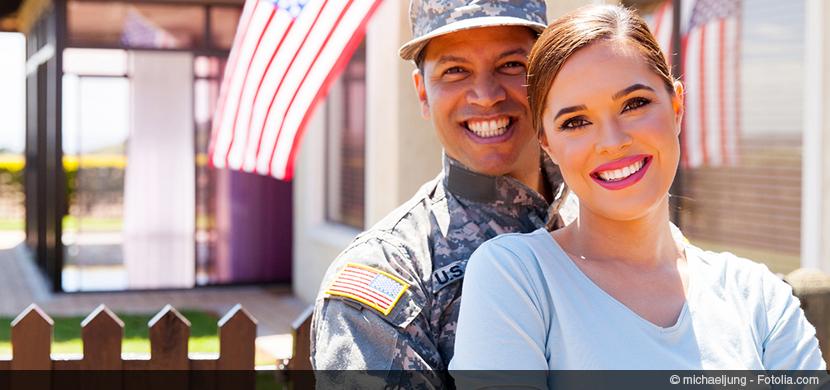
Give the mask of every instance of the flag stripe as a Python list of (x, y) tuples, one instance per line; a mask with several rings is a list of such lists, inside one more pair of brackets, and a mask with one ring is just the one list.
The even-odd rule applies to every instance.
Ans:
[(240, 23), (226, 70), (211, 136), (210, 160), (213, 166), (266, 174), (279, 178), (291, 178), (296, 151), (313, 109), (326, 94), (334, 78), (339, 75), (365, 33), (366, 23), (382, 0), (247, 0), (243, 14), (245, 21)]
[[(325, 92), (329, 90), (331, 85), (335, 80), (345, 69), (349, 60), (360, 45), (367, 25), (369, 21), (369, 17), (363, 17), (349, 35), (345, 30), (342, 36), (350, 36), (350, 37), (340, 55), (332, 65), (327, 69), (331, 69), (329, 74), (324, 80), (314, 96), (309, 103), (309, 109), (304, 114), (291, 143), (290, 151), (285, 162), (285, 168), (283, 171), (283, 177), (288, 180), (292, 178), (296, 156), (301, 141), (304, 135), (304, 130), (309, 120), (314, 109), (319, 103), (325, 95)], [(382, 2), (378, 1), (370, 4), (369, 10), (359, 9), (360, 12), (364, 12), (368, 15), (373, 15)], [(361, 7), (367, 3), (360, 3)]]
[(352, 291), (357, 291), (374, 301), (380, 303), (385, 307), (391, 304), (393, 302), (389, 299), (384, 297), (377, 293), (373, 292), (367, 288), (363, 285), (358, 283), (352, 283), (346, 280), (340, 280), (332, 284), (332, 289), (336, 289)]
[[(689, 139), (690, 141), (689, 133), (691, 130), (689, 123), (692, 117), (691, 107), (692, 93), (687, 87), (684, 103), (685, 102), (683, 121), (681, 124), (680, 139), (680, 162), (684, 167), (688, 167), (690, 165), (689, 158)], [(688, 56), (689, 36), (683, 36), (680, 41), (680, 51), (684, 56)], [(683, 77), (687, 86), (692, 84), (691, 83), (688, 78), (688, 74), (690, 74), (688, 67), (684, 67), (687, 73)]]
[[(306, 10), (303, 15), (307, 15), (310, 23), (308, 27), (304, 25), (296, 30), (298, 34), (303, 36), (300, 40), (298, 37), (292, 37), (296, 43), (294, 50), (287, 48), (291, 54), (290, 60), (285, 66), (284, 70), (278, 73), (279, 80), (268, 104), (263, 113), (262, 121), (255, 124), (258, 129), (259, 136), (256, 144), (257, 147), (253, 157), (258, 157), (262, 149), (263, 139), (268, 118), (271, 116), (274, 103), (279, 95), (286, 80), (290, 82), (291, 76), (289, 73), (292, 69), (306, 42), (313, 32), (315, 26), (324, 10), (327, 0), (323, 0), (311, 3), (314, 5), (320, 4), (320, 7), (313, 10)], [(305, 22), (305, 19), (299, 22)], [(314, 19), (310, 19), (312, 15)]]
[(356, 290), (352, 288), (339, 288), (332, 286), (329, 290), (331, 291), (343, 293), (348, 295), (349, 294), (355, 295), (359, 297), (372, 302), (378, 305), (383, 310), (389, 309), (389, 304), (383, 303), (377, 300), (366, 294), (365, 290)]
[(705, 128), (700, 131), (705, 137), (702, 144), (704, 148), (704, 164), (716, 166), (721, 164), (720, 147), (721, 134), (720, 127), (720, 113), (719, 104), (722, 99), (719, 79), (719, 66), (720, 40), (718, 22), (716, 21), (706, 25), (705, 45), (705, 60), (701, 77), (706, 84), (706, 88), (702, 95), (704, 98)]
[(727, 141), (729, 137), (729, 127), (727, 123), (726, 108), (727, 99), (726, 90), (727, 81), (726, 78), (726, 42), (725, 21), (721, 19), (718, 23), (719, 35), (718, 33), (719, 41), (718, 66), (719, 70), (717, 74), (719, 78), (718, 83), (720, 99), (718, 99), (719, 109), (720, 145), (719, 162), (723, 163), (727, 155)]
[(705, 25), (699, 29), (699, 50), (698, 65), (697, 69), (698, 73), (698, 89), (699, 104), (698, 111), (699, 129), (698, 134), (700, 151), (703, 164), (708, 163), (707, 146), (707, 118), (706, 114), (707, 110), (707, 95), (706, 77), (709, 73), (705, 72), (706, 67), (707, 31), (707, 26)]
[[(256, 152), (257, 164), (257, 172), (267, 174), (266, 162), (276, 138), (276, 134), (279, 130), (272, 121), (278, 120), (284, 116), (288, 104), (287, 100), (291, 94), (299, 88), (301, 84), (298, 73), (303, 73), (311, 66), (308, 62), (309, 52), (314, 53), (318, 50), (318, 40), (319, 34), (314, 30), (322, 20), (322, 30), (327, 30), (331, 27), (325, 23), (329, 22), (329, 14), (338, 7), (327, 7), (329, 0), (322, 0), (322, 6), (316, 14), (311, 26), (307, 29), (299, 51), (295, 52), (284, 76), (281, 80), (270, 102), (261, 126), (258, 147)], [(275, 106), (277, 111), (274, 111)]]
[[(285, 129), (286, 119), (290, 117), (294, 103), (299, 93), (310, 84), (305, 84), (308, 77), (314, 70), (316, 63), (337, 27), (341, 22), (353, 3), (350, 0), (340, 12), (322, 43), (319, 50), (315, 53), (310, 65), (308, 67), (300, 82), (300, 86), (294, 92), (288, 104), (285, 115), (283, 116), (269, 155), (267, 160), (271, 163), (268, 166), (268, 174), (272, 175), (275, 170), (275, 164), (278, 164), (274, 157), (280, 144), (281, 137), (286, 130), (290, 132), (291, 128)], [(294, 134), (290, 134), (291, 138), (293, 139)], [(288, 152), (283, 150), (281, 152), (286, 153)], [(279, 165), (284, 165), (284, 163)]]
[[(236, 65), (240, 56), (233, 52), (229, 57), (226, 67), (224, 76), (222, 80), (218, 102), (216, 106), (216, 111), (214, 123), (221, 123), (225, 110), (227, 89), (229, 86), (231, 77), (226, 77), (236, 72)], [(252, 17), (255, 8), (258, 3), (254, 2), (246, 2), (243, 8), (242, 14), (240, 18), (240, 22), (237, 27), (232, 45), (232, 48), (239, 47), (248, 31), (248, 26)], [(213, 155), (216, 148), (216, 143), (221, 132), (217, 131), (213, 131), (211, 135), (211, 141), (209, 147), (209, 155)], [(212, 158), (209, 159), (210, 165), (216, 166)]]
[[(248, 62), (247, 69), (244, 75), (240, 89), (238, 98), (239, 104), (244, 106), (247, 100), (243, 99), (243, 94), (249, 91), (248, 80), (251, 75), (251, 69), (256, 62), (258, 52), (262, 44), (263, 38), (270, 27), (276, 12), (276, 8), (265, 5), (257, 8), (264, 10), (261, 13), (267, 13), (268, 17), (262, 30), (258, 37), (252, 53)], [(243, 110), (240, 108), (235, 111), (230, 133), (231, 137), (226, 156), (226, 161), (230, 166), (230, 157), (231, 153), (234, 149), (239, 115)]]
[(684, 167), (692, 168), (704, 165), (714, 166), (735, 164), (738, 157), (739, 124), (740, 52), (739, 48), (740, 12), (741, 2), (737, 0), (686, 0), (680, 5), (684, 11), (684, 22), (689, 28), (683, 32), (682, 47), (685, 81), (688, 86), (682, 143), (683, 152), (682, 161)]
[[(227, 165), (227, 152), (234, 136), (231, 122), (235, 116), (239, 106), (239, 99), (229, 98), (238, 96), (241, 90), (242, 83), (248, 72), (235, 71), (224, 76), (230, 78), (230, 83), (227, 90), (228, 92), (223, 102), (228, 106), (223, 108), (222, 122), (218, 122), (218, 126), (221, 131), (219, 137), (217, 145), (220, 152), (214, 151), (214, 159), (218, 166), (223, 167)], [(249, 35), (256, 35), (258, 31), (262, 30), (263, 18), (267, 16), (267, 9), (265, 3), (255, 2), (250, 28), (246, 29), (244, 39), (240, 42), (239, 51), (239, 59), (244, 65), (246, 70), (252, 60), (252, 52), (254, 49), (255, 41), (251, 39), (247, 39)]]
[(351, 282), (342, 275), (337, 281), (332, 284), (332, 288), (337, 288), (337, 286), (340, 286), (347, 290), (359, 291), (369, 297), (373, 300), (381, 303), (387, 305), (391, 304), (391, 300), (378, 294), (373, 292), (365, 287), (366, 283), (356, 282)]
[(246, 99), (248, 103), (248, 113), (247, 120), (242, 127), (245, 137), (245, 141), (234, 155), (233, 162), (229, 164), (236, 169), (241, 169), (246, 159), (246, 155), (252, 150), (252, 129), (257, 127), (253, 121), (256, 104), (259, 100), (259, 96), (263, 88), (263, 84), (276, 56), (286, 39), (289, 35), (294, 25), (293, 19), (283, 24), (285, 32), (275, 33), (268, 34), (280, 38), (274, 47), (269, 49), (270, 55), (267, 56), (267, 63), (261, 71), (257, 72), (259, 80), (250, 100)]

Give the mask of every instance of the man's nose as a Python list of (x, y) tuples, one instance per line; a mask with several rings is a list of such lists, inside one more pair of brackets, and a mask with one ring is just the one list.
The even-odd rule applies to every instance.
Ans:
[(498, 78), (491, 74), (484, 74), (476, 77), (473, 87), (468, 93), (468, 101), (472, 104), (484, 107), (490, 107), (506, 99), (506, 91), (503, 85), (499, 82)]
[(632, 141), (632, 138), (628, 131), (615, 120), (607, 120), (600, 126), (599, 137), (595, 145), (596, 153), (602, 153), (615, 154), (631, 145)]

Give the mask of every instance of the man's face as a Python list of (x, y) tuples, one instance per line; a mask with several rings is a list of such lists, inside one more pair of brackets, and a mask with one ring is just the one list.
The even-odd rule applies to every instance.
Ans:
[(530, 29), (522, 27), (489, 27), (460, 31), (435, 38), (424, 48), (423, 74), (415, 71), (414, 80), (422, 108), (422, 116), (432, 121), (446, 153), (474, 171), (490, 175), (507, 175), (519, 177), (539, 169), (539, 147), (530, 121), (526, 90), (526, 74), (527, 56), (536, 38)]

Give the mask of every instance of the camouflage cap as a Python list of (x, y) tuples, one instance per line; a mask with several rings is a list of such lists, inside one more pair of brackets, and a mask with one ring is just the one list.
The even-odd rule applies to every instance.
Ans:
[(449, 33), (467, 29), (495, 26), (525, 26), (542, 33), (546, 26), (546, 6), (544, 0), (410, 0), (410, 19), (413, 39), (402, 46), (399, 51), (399, 55), (406, 60), (414, 60), (422, 49), (426, 46), (430, 39)]

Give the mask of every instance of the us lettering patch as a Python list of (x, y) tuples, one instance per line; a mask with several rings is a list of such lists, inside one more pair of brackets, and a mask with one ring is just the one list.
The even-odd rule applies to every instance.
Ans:
[(325, 294), (344, 297), (355, 300), (375, 309), (386, 315), (391, 312), (409, 286), (406, 282), (392, 275), (374, 268), (354, 263), (349, 263), (340, 272), (328, 288)]
[(456, 261), (433, 272), (432, 277), (433, 292), (437, 292), (448, 285), (463, 278), (466, 269), (467, 259), (464, 260)]

